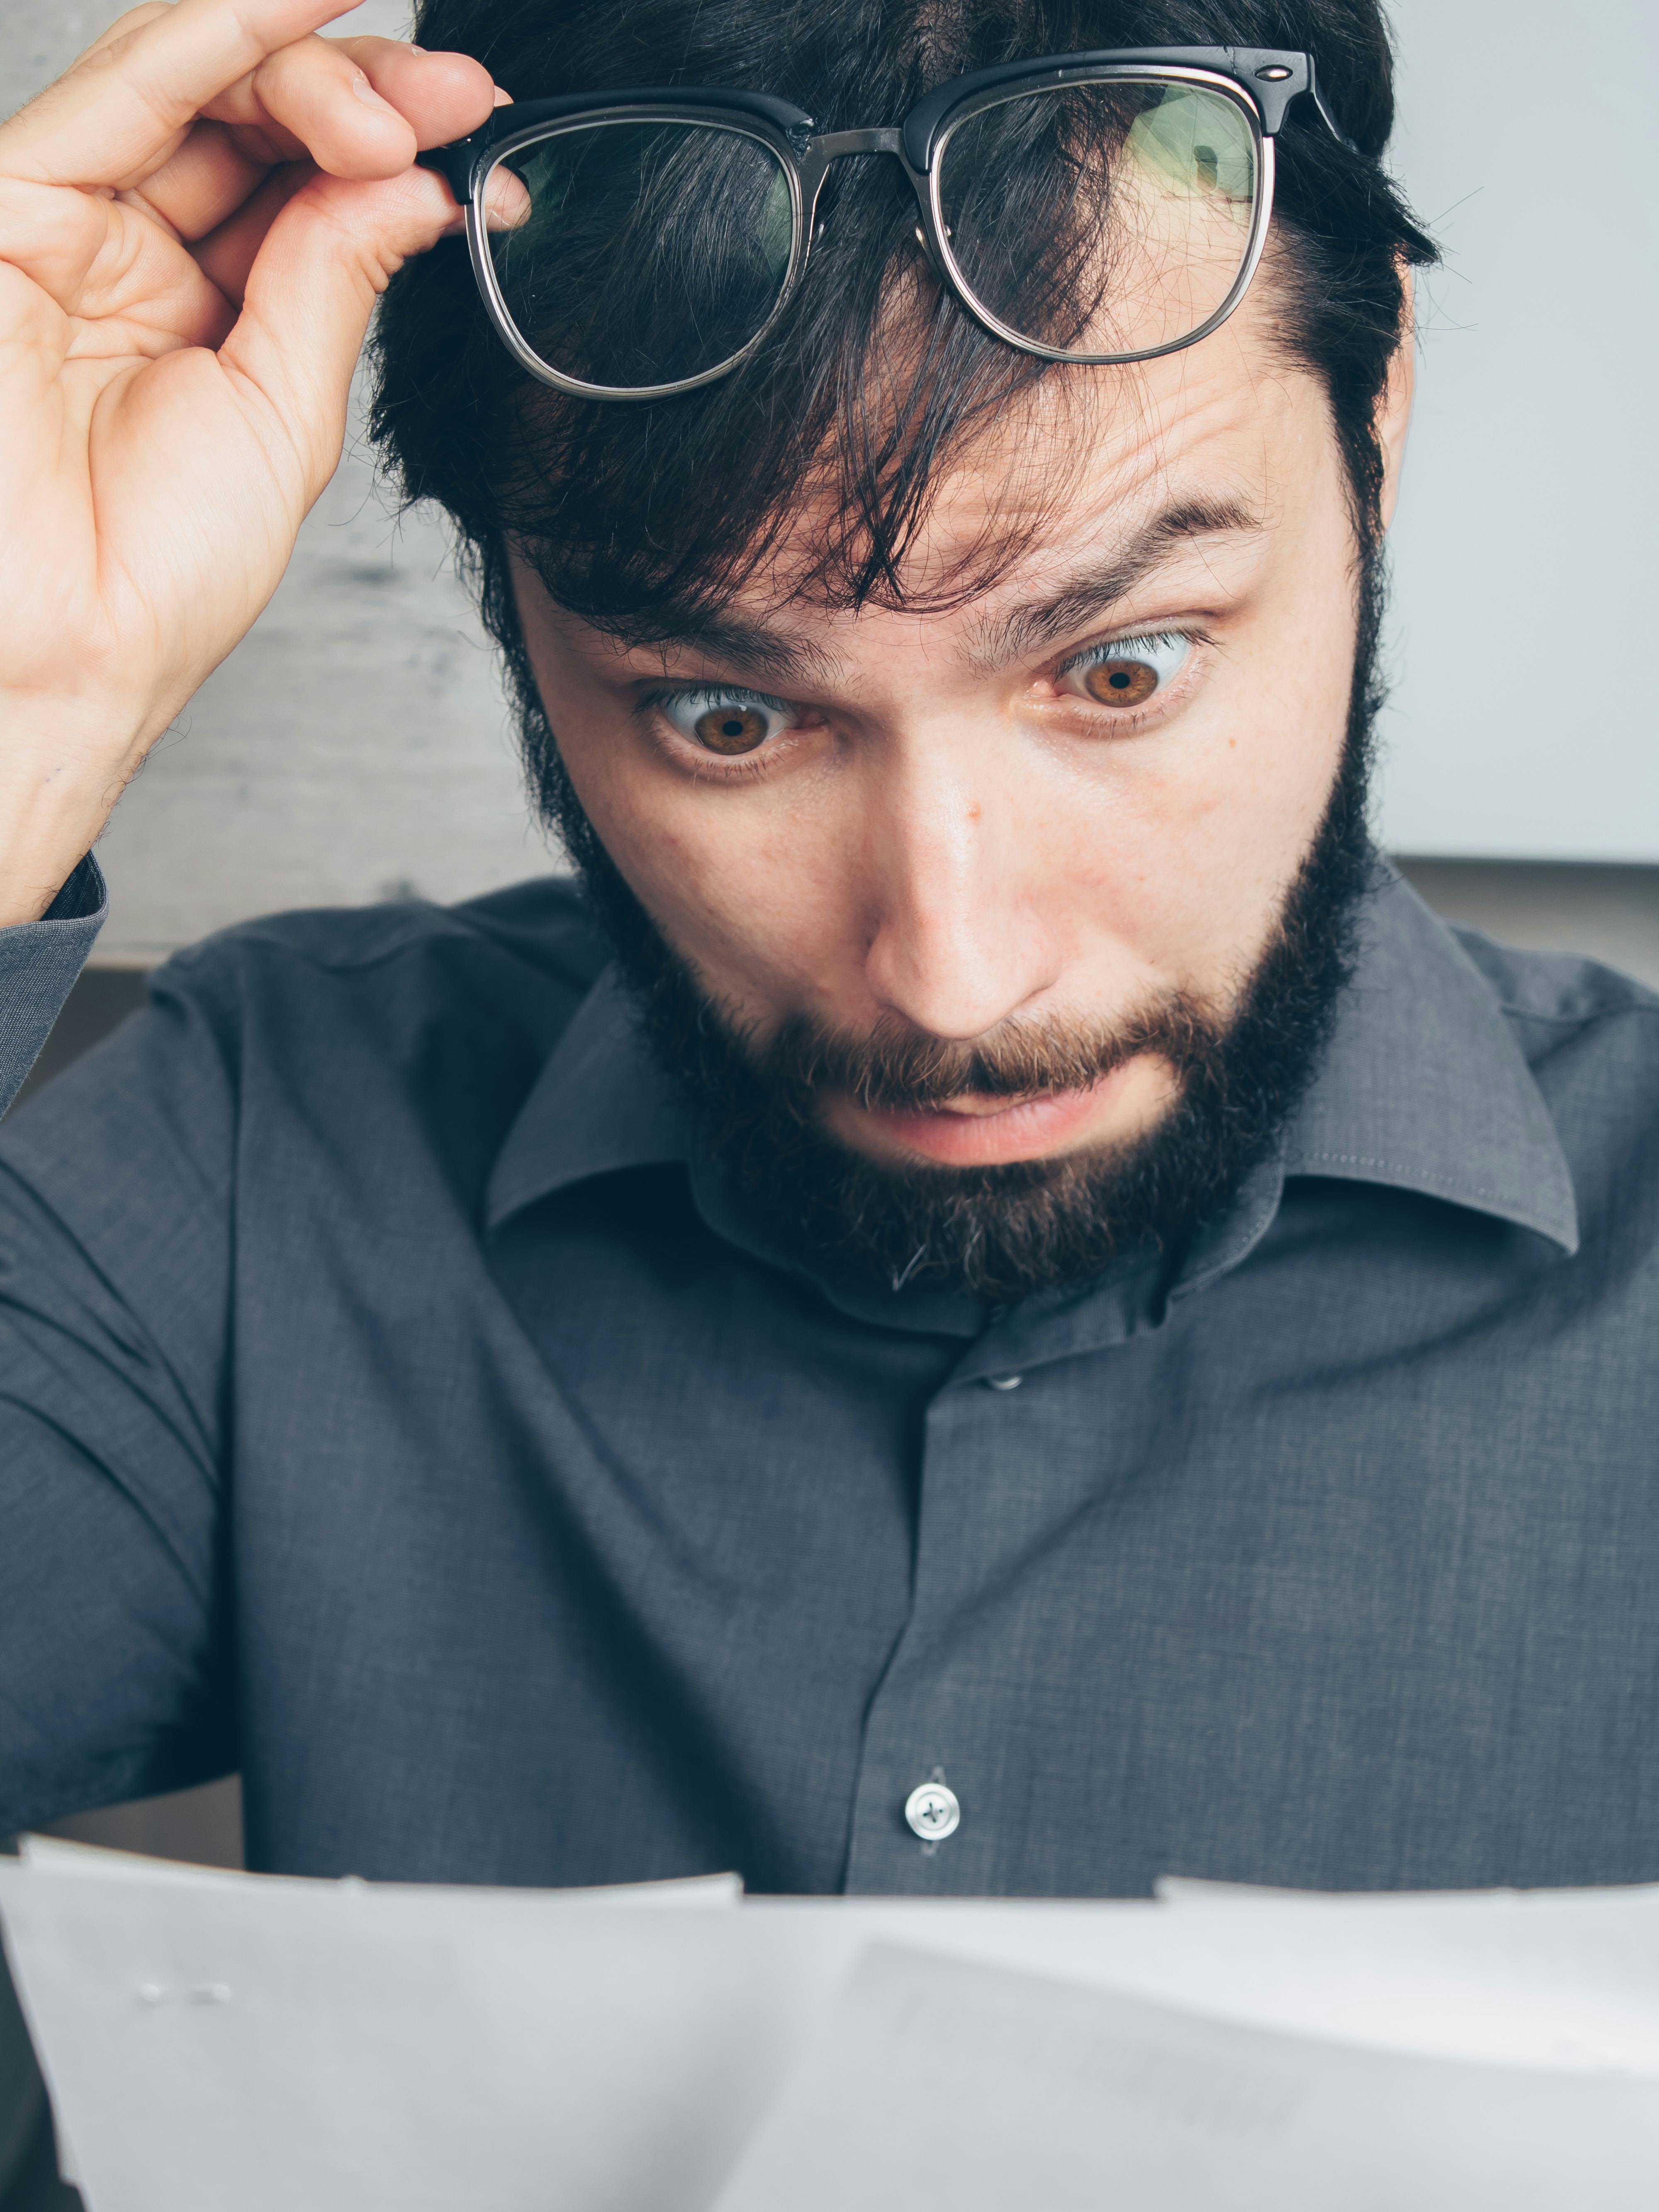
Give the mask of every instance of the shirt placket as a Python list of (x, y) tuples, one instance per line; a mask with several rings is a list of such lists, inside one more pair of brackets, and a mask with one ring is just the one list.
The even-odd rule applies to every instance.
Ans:
[[(1084, 1449), (1063, 1402), (1080, 1389), (1110, 1389), (1111, 1349), (1132, 1327), (1127, 1293), (1102, 1293), (1088, 1350), (1071, 1348), (1076, 1320), (1051, 1332), (994, 1328), (977, 1341), (931, 1403), (924, 1426), (911, 1615), (867, 1713), (851, 1826), (845, 1887), (852, 1893), (970, 1894), (992, 1890), (1006, 1864), (1011, 1821), (1018, 1826), (1019, 1747), (1010, 1743), (1010, 1717), (986, 1685), (1012, 1680), (1041, 1660), (1033, 1641), (1042, 1597), (1024, 1564), (1040, 1555), (1044, 1533), (1103, 1473), (1098, 1447)], [(1079, 1360), (1095, 1369), (1085, 1380)]]

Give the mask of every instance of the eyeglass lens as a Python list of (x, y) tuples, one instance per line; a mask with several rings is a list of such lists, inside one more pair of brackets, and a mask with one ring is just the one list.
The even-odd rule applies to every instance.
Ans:
[(1251, 241), (1260, 168), (1255, 131), (1243, 109), (1226, 95), (1203, 87), (1122, 79), (1020, 94), (975, 112), (951, 131), (939, 155), (939, 204), (950, 250), (965, 287), (994, 320), (1021, 337), (1064, 353), (1083, 356), (1146, 353), (1193, 336), (1222, 307), (1244, 265)]
[(489, 247), (503, 302), (524, 343), (547, 365), (571, 380), (617, 391), (690, 381), (729, 362), (758, 333), (776, 307), (788, 275), (794, 233), (790, 180), (776, 155), (762, 142), (738, 131), (686, 123), (600, 122), (565, 129), (506, 155), (486, 184), (486, 201), (506, 206), (507, 227), (490, 229)]

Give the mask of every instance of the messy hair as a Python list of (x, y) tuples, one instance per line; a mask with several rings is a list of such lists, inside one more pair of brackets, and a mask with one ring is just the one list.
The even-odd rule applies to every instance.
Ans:
[[(892, 161), (838, 162), (824, 190), (823, 233), (794, 295), (763, 343), (725, 380), (662, 401), (608, 404), (563, 395), (528, 378), (495, 337), (477, 301), (465, 245), (452, 240), (405, 268), (389, 287), (378, 324), (373, 433), (404, 496), (447, 508), (524, 714), (532, 757), (551, 744), (525, 657), (508, 566), (509, 545), (531, 562), (556, 604), (618, 637), (648, 640), (682, 629), (768, 567), (805, 502), (812, 512), (812, 592), (830, 605), (917, 604), (906, 562), (945, 473), (1021, 410), (1092, 407), (1124, 371), (1042, 362), (988, 334), (934, 279), (918, 251), (911, 189)], [(1278, 140), (1278, 180), (1265, 283), (1273, 343), (1322, 384), (1346, 473), (1362, 570), (1379, 537), (1382, 465), (1375, 417), (1402, 326), (1407, 270), (1434, 257), (1381, 162), (1393, 121), (1392, 51), (1377, 0), (421, 0), (415, 35), (424, 46), (471, 52), (518, 99), (676, 83), (735, 86), (781, 95), (830, 130), (894, 123), (931, 88), (964, 72), (1022, 56), (1108, 47), (1236, 45), (1306, 50), (1351, 147), (1335, 142), (1306, 100), (1294, 104)], [(1024, 490), (1005, 503), (954, 590), (978, 588), (1035, 513)]]

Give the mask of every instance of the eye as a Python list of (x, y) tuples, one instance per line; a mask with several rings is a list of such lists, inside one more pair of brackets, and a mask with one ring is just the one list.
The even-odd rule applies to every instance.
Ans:
[(1193, 641), (1185, 634), (1170, 632), (1132, 635), (1095, 647), (1069, 662), (1060, 672), (1060, 688), (1109, 707), (1128, 708), (1146, 705), (1173, 683), (1190, 656)]
[(793, 726), (793, 711), (781, 702), (750, 692), (702, 690), (660, 696), (654, 702), (674, 727), (690, 742), (710, 752), (727, 757), (749, 754)]

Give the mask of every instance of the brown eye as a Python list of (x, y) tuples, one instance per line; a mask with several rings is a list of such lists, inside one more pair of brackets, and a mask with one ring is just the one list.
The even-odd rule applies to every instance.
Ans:
[(1130, 707), (1142, 703), (1154, 694), (1161, 683), (1158, 671), (1142, 661), (1114, 658), (1098, 663), (1084, 672), (1085, 686), (1092, 697), (1109, 705)]
[(798, 727), (798, 711), (787, 702), (744, 690), (710, 688), (668, 694), (652, 702), (684, 740), (712, 754), (726, 757), (751, 755)]
[(765, 712), (757, 707), (733, 705), (717, 706), (697, 715), (692, 727), (696, 739), (711, 750), (725, 755), (739, 755), (755, 750), (769, 735), (769, 719)]
[(1187, 665), (1193, 648), (1192, 636), (1183, 632), (1150, 632), (1121, 638), (1080, 657), (1060, 672), (1061, 688), (1111, 708), (1127, 709), (1140, 708), (1167, 690)]

